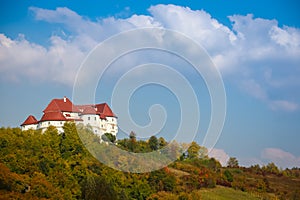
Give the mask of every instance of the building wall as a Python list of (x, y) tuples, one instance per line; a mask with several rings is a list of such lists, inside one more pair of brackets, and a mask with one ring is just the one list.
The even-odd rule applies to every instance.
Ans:
[(80, 117), (83, 121), (79, 123), (83, 123), (86, 126), (91, 126), (93, 130), (94, 133), (100, 136), (103, 134), (100, 129), (100, 120), (99, 115), (89, 114), (83, 114), (85, 115), (81, 115)]
[(25, 125), (21, 126), (22, 131), (25, 131), (30, 129), (35, 130), (37, 129), (37, 124), (31, 124), (29, 125)]
[(86, 126), (88, 126), (88, 125), (92, 127), (94, 133), (100, 136), (104, 134), (105, 133), (110, 133), (114, 135), (116, 135), (118, 131), (117, 123), (117, 119), (114, 117), (106, 117), (106, 119), (100, 119), (99, 115), (91, 114), (85, 114), (80, 116), (83, 121), (82, 123)]
[(59, 133), (62, 133), (63, 132), (63, 128), (61, 128), (65, 125), (63, 124), (67, 121), (42, 121), (44, 122), (40, 122), (37, 127), (37, 129), (41, 129), (43, 133), (50, 125), (51, 127), (51, 125), (56, 127)]
[(113, 117), (107, 117), (107, 132), (114, 134), (117, 134), (118, 130), (117, 122), (117, 118)]

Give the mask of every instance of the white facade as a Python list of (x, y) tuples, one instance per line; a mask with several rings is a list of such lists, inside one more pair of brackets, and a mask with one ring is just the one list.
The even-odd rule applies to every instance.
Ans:
[(114, 135), (116, 135), (118, 131), (117, 120), (117, 118), (115, 117), (106, 117), (106, 119), (100, 119), (99, 115), (93, 114), (84, 114), (79, 117), (84, 121), (77, 123), (81, 123), (86, 126), (90, 126), (95, 134), (99, 135), (100, 136), (104, 134), (105, 133), (110, 133)]
[(39, 128), (37, 128), (38, 124), (29, 124), (27, 125), (22, 125), (21, 127), (22, 131), (31, 130), (29, 129), (35, 130)]
[(117, 123), (117, 118), (115, 117), (106, 117), (106, 119), (102, 119), (100, 125), (102, 128), (104, 133), (108, 133), (117, 134), (118, 130)]
[(82, 116), (81, 114), (81, 119), (84, 121), (80, 122), (85, 126), (91, 126), (94, 133), (94, 134), (101, 135), (103, 134), (101, 130), (103, 129), (101, 129), (100, 120), (101, 122), (99, 115), (91, 114), (83, 114)]
[(66, 121), (42, 121), (44, 122), (39, 122), (36, 129), (40, 130), (41, 128), (42, 132), (46, 131), (46, 129), (50, 126), (55, 126), (59, 133), (62, 133), (63, 132), (63, 128), (64, 124)]

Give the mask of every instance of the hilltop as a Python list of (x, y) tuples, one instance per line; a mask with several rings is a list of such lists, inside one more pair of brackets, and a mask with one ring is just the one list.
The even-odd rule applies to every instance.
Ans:
[[(32, 130), (22, 131), (18, 128), (0, 128), (0, 199), (125, 199), (146, 199), (150, 200), (159, 199), (248, 199), (300, 199), (300, 168), (280, 170), (273, 162), (263, 166), (255, 165), (248, 167), (239, 167), (236, 159), (232, 158), (229, 167), (222, 167), (216, 159), (207, 157), (207, 149), (193, 142), (185, 153), (181, 151), (180, 144), (174, 143), (169, 153), (179, 158), (175, 162), (159, 170), (145, 173), (138, 173), (122, 172), (108, 167), (94, 158), (81, 142), (90, 142), (90, 146), (96, 150), (100, 150), (104, 155), (108, 145), (116, 145), (120, 148), (134, 152), (143, 152), (160, 151), (169, 143), (163, 139), (153, 136), (147, 141), (138, 141), (133, 133), (127, 138), (116, 141), (115, 137), (108, 133), (101, 139), (107, 142), (100, 143), (98, 138), (89, 127), (76, 127), (74, 123), (65, 123), (63, 128), (64, 132), (59, 134), (55, 127), (50, 126), (44, 133), (38, 130)], [(113, 164), (128, 163), (125, 158), (115, 155), (119, 162)], [(133, 160), (132, 163), (141, 164)]]

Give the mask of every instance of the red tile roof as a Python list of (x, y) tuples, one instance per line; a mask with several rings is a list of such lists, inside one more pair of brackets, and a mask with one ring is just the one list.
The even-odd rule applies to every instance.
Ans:
[(67, 121), (67, 120), (62, 113), (58, 111), (59, 112), (48, 112), (44, 113), (40, 121), (40, 122), (47, 121)]
[(47, 121), (83, 121), (82, 119), (78, 118), (79, 119), (69, 118), (67, 119), (62, 113), (58, 111), (59, 112), (50, 112), (44, 113), (40, 121), (40, 122)]
[(116, 117), (116, 116), (112, 111), (110, 107), (105, 103), (101, 103), (103, 104), (98, 104), (94, 105), (90, 104), (91, 105), (76, 105), (77, 109), (83, 114), (95, 114), (100, 115), (100, 118), (103, 119), (107, 117)]
[(97, 109), (97, 113), (98, 111), (100, 115), (101, 114), (106, 117), (116, 117), (114, 113), (113, 113), (111, 109), (106, 103), (101, 103), (103, 104), (97, 104), (95, 105)]
[(82, 113), (83, 114), (97, 114), (97, 112), (94, 106), (88, 106), (85, 108), (84, 109)]
[(104, 114), (100, 114), (100, 118), (102, 119), (106, 119), (106, 116)]
[(34, 116), (30, 115), (31, 116), (28, 116), (26, 120), (21, 124), (21, 126), (26, 125), (37, 124), (38, 122), (36, 118)]
[(69, 99), (65, 97), (66, 98), (60, 99), (54, 99), (51, 101), (43, 112), (45, 113), (48, 112), (58, 112), (56, 111), (65, 112), (80, 112), (77, 107), (73, 105), (73, 104)]

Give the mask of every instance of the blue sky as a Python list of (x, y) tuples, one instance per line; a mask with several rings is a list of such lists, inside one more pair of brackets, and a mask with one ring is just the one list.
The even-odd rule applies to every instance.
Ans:
[[(113, 35), (128, 30), (144, 27), (159, 27), (177, 31), (186, 35), (202, 46), (210, 56), (221, 74), (224, 82), (227, 98), (227, 114), (223, 131), (214, 149), (211, 154), (223, 161), (230, 156), (237, 157), (241, 164), (246, 165), (253, 163), (263, 164), (273, 162), (282, 167), (300, 166), (300, 91), (300, 22), (299, 5), (298, 1), (218, 0), (176, 1), (104, 1), (40, 1), (5, 1), (1, 3), (0, 22), (0, 80), (1, 102), (0, 126), (18, 126), (30, 113), (40, 118), (43, 110), (52, 98), (72, 97), (74, 79), (81, 63), (91, 50), (99, 43)], [(196, 140), (201, 143), (208, 125), (211, 111), (209, 95), (203, 80), (190, 69), (187, 64), (169, 56), (151, 52), (135, 53), (113, 64), (99, 84), (96, 93), (96, 102), (110, 102), (113, 88), (119, 77), (134, 65), (160, 60), (164, 64), (171, 65), (188, 79), (195, 90), (201, 112), (200, 127)], [(179, 103), (175, 96), (165, 88), (155, 85), (143, 87), (134, 94), (130, 103), (130, 110), (133, 118), (138, 124), (145, 125), (149, 123), (148, 108), (154, 104), (162, 104), (168, 114), (166, 123), (160, 134), (171, 139), (180, 121)]]

